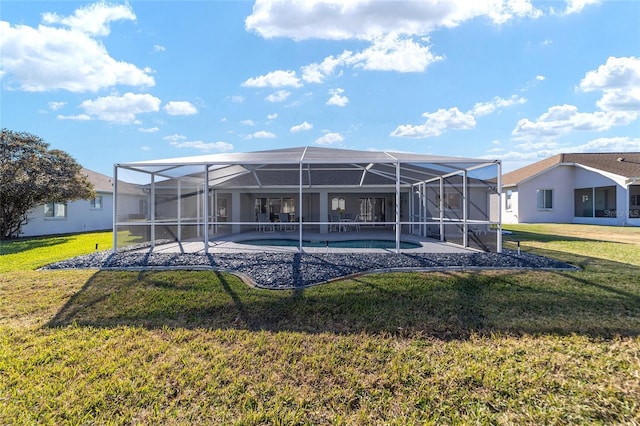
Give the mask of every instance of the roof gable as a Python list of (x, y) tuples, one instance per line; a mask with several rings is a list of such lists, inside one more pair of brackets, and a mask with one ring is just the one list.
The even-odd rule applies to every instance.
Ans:
[(623, 153), (571, 153), (559, 154), (502, 175), (502, 186), (514, 186), (561, 164), (570, 164), (588, 167), (628, 178), (640, 177), (640, 152), (627, 152)]
[(81, 173), (85, 175), (93, 186), (96, 191), (101, 192), (106, 192), (113, 193), (113, 187), (112, 178), (94, 171), (84, 168), (83, 167)]

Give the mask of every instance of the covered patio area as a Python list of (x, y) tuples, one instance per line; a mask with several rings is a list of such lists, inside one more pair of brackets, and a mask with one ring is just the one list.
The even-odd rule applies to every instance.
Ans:
[(212, 155), (114, 164), (114, 252), (136, 243), (154, 248), (161, 243), (175, 243), (177, 247), (198, 243), (204, 252), (223, 250), (221, 241), (237, 245), (239, 241), (272, 238), (294, 241), (293, 250), (304, 252), (312, 249), (307, 242), (382, 239), (393, 242), (390, 251), (400, 253), (404, 241), (435, 242), (487, 251), (501, 251), (501, 226), (499, 202), (501, 166), (499, 161), (390, 152), (359, 151), (312, 147), (301, 147), (276, 150)]

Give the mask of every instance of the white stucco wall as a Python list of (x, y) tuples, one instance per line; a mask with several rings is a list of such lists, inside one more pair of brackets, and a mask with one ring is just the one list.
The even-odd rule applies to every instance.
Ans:
[(22, 228), (22, 232), (19, 236), (36, 236), (62, 234), (112, 229), (113, 223), (112, 219), (113, 211), (113, 197), (111, 193), (98, 193), (102, 198), (102, 209), (92, 209), (90, 200), (81, 200), (67, 203), (67, 213), (65, 218), (45, 218), (45, 209), (44, 205), (37, 206), (29, 212), (29, 220)]
[[(626, 187), (621, 185), (614, 177), (580, 167), (568, 165), (560, 165), (513, 188), (504, 188), (501, 201), (502, 218), (504, 223), (574, 223), (612, 225), (622, 225), (629, 224), (627, 207), (628, 197)], [(618, 213), (616, 217), (575, 217), (574, 204), (574, 189), (594, 187), (616, 186), (616, 209)], [(551, 189), (553, 193), (553, 208), (545, 209), (537, 209), (537, 193), (539, 189)], [(508, 189), (512, 189), (512, 210), (505, 210), (505, 194)]]

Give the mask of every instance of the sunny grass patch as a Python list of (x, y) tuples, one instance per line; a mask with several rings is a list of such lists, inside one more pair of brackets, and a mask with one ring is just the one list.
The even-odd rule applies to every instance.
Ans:
[(36, 269), (51, 263), (77, 256), (94, 252), (97, 244), (98, 250), (108, 250), (112, 248), (112, 231), (86, 233), (33, 238), (10, 240), (0, 242), (0, 272)]
[(522, 224), (518, 225), (505, 225), (503, 229), (513, 231), (512, 235), (505, 236), (505, 247), (514, 248), (517, 241), (526, 246), (547, 251), (543, 255), (554, 257), (554, 252), (568, 254), (572, 254), (597, 259), (601, 259), (640, 266), (640, 257), (638, 253), (640, 246), (640, 227), (628, 227), (564, 224)]

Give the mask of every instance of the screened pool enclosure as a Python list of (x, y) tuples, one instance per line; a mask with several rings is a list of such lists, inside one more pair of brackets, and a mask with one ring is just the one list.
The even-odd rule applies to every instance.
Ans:
[(146, 243), (152, 247), (163, 242), (202, 241), (205, 251), (216, 251), (212, 241), (246, 235), (278, 234), (299, 241), (298, 249), (303, 252), (303, 240), (322, 238), (328, 240), (345, 232), (357, 233), (362, 231), (385, 232), (396, 242), (396, 252), (400, 252), (400, 242), (408, 235), (438, 240), (487, 251), (501, 251), (500, 190), (501, 165), (499, 161), (390, 152), (359, 151), (313, 147), (301, 147), (254, 152), (221, 154), (114, 164), (114, 251), (132, 244)]

